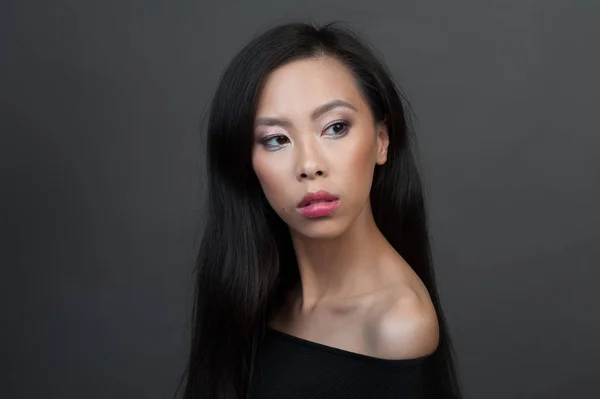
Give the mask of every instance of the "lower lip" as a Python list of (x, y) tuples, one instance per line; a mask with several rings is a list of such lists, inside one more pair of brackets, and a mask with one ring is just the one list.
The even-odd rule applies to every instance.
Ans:
[(339, 200), (335, 200), (333, 201), (323, 202), (317, 203), (303, 207), (297, 209), (300, 214), (305, 217), (310, 218), (317, 218), (327, 216), (335, 210), (339, 205)]

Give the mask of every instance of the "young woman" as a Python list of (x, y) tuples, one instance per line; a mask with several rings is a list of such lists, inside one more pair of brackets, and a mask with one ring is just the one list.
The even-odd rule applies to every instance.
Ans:
[(332, 23), (320, 28), (304, 24), (289, 24), (273, 28), (253, 40), (237, 54), (222, 76), (210, 110), (207, 145), (208, 189), (207, 221), (199, 254), (192, 340), (184, 395), (186, 399), (281, 398), (460, 398), (450, 340), (434, 280), (423, 191), (416, 164), (413, 135), (407, 117), (407, 108), (383, 65), (354, 34)]

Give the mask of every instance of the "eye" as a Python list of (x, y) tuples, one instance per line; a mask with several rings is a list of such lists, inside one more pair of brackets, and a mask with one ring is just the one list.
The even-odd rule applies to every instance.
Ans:
[(275, 151), (280, 149), (289, 144), (289, 140), (286, 136), (282, 135), (273, 135), (275, 136), (271, 136), (264, 138), (266, 139), (261, 140), (261, 143), (265, 148), (266, 149), (270, 151)]
[(347, 133), (350, 126), (349, 122), (345, 121), (338, 121), (328, 126), (325, 130), (325, 132), (329, 131), (328, 137), (329, 136), (335, 138), (343, 136)]

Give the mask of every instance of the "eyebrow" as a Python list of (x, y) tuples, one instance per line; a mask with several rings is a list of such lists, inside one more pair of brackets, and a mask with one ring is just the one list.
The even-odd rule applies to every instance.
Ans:
[[(358, 109), (351, 104), (343, 100), (333, 100), (317, 108), (312, 112), (311, 117), (314, 120), (318, 118), (324, 114), (336, 108), (341, 107), (347, 108), (356, 111)], [(263, 125), (264, 126), (276, 126), (289, 127), (292, 125), (290, 121), (283, 119), (264, 117), (255, 119), (255, 126)]]

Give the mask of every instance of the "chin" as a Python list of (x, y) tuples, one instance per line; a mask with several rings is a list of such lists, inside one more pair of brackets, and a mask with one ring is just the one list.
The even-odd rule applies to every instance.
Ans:
[(305, 220), (295, 226), (291, 226), (295, 233), (303, 237), (311, 239), (319, 239), (323, 240), (334, 239), (342, 235), (346, 231), (348, 226), (338, 219), (332, 218), (325, 218), (321, 219)]

